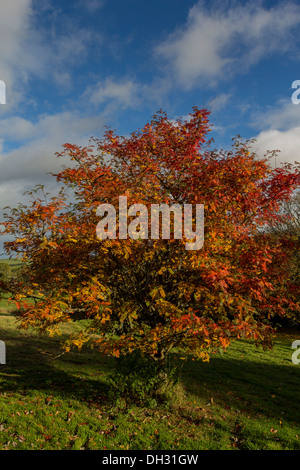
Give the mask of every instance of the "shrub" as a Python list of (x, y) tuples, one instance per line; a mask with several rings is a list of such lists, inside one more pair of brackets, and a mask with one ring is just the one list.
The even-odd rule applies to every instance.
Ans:
[(181, 363), (172, 355), (168, 356), (163, 366), (158, 362), (147, 356), (142, 356), (138, 350), (130, 354), (122, 356), (116, 360), (116, 366), (110, 377), (111, 395), (115, 398), (123, 398), (129, 402), (133, 401), (138, 404), (151, 406), (155, 406), (158, 401), (167, 401), (171, 396), (173, 391), (179, 380), (181, 368)]

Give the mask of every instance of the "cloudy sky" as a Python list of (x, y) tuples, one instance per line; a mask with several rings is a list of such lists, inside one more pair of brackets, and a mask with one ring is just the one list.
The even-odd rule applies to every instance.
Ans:
[(277, 149), (281, 151), (276, 160), (277, 166), (282, 161), (299, 161), (300, 139), (300, 106), (292, 102), (293, 82), (300, 79), (300, 2), (257, 1), (129, 0), (0, 0), (0, 78), (6, 85), (4, 105), (3, 86), (0, 90), (0, 206), (14, 205), (23, 200), (23, 192), (37, 184), (52, 185), (49, 172), (56, 171), (60, 162), (54, 155), (64, 143), (86, 144), (91, 136), (101, 137), (107, 124), (124, 136), (144, 125), (156, 111), (163, 108), (171, 118), (188, 115), (194, 105), (210, 108), (215, 146), (230, 147), (232, 138), (238, 134), (245, 138), (256, 138), (257, 153), (263, 155), (266, 150)]

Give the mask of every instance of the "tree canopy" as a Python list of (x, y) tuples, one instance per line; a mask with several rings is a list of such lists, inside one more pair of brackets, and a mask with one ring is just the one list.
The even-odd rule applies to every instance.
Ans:
[[(251, 142), (234, 139), (231, 150), (211, 149), (209, 111), (194, 107), (188, 119), (172, 120), (161, 110), (144, 126), (125, 138), (109, 128), (101, 139), (92, 139), (87, 147), (66, 143), (56, 157), (68, 156), (71, 162), (54, 175), (61, 188), (57, 196), (43, 194), (43, 188), (36, 187), (30, 192), (31, 202), (13, 209), (5, 217), (3, 233), (13, 238), (5, 243), (6, 254), (21, 257), (26, 264), (21, 276), (9, 286), (20, 310), (22, 328), (33, 327), (50, 334), (59, 333), (61, 325), (75, 320), (80, 327), (79, 333), (68, 338), (66, 348), (89, 344), (102, 353), (117, 356), (139, 351), (162, 363), (173, 348), (206, 361), (213, 351), (226, 347), (236, 338), (248, 338), (268, 346), (272, 335), (270, 321), (274, 315), (285, 316), (287, 311), (299, 313), (299, 290), (289, 279), (289, 255), (295, 248), (295, 240), (277, 237), (262, 229), (271, 221), (277, 220), (280, 203), (288, 201), (299, 184), (299, 168), (290, 164), (272, 170), (269, 154), (260, 159), (252, 149)], [(126, 196), (128, 206), (140, 204), (150, 212), (154, 204), (171, 206), (192, 207), (194, 229), (197, 222), (196, 206), (204, 205), (204, 245), (197, 249), (186, 249), (186, 243), (191, 240), (193, 233), (184, 233), (181, 238), (174, 236), (175, 216), (171, 220), (170, 238), (151, 238), (151, 220), (147, 219), (148, 237), (143, 233), (141, 221), (137, 214), (126, 215), (136, 237), (121, 237), (119, 224), (121, 215), (116, 209), (116, 232), (113, 238), (107, 225), (107, 238), (99, 239), (96, 230), (97, 226), (104, 230), (98, 207), (108, 203), (118, 209), (120, 196)]]

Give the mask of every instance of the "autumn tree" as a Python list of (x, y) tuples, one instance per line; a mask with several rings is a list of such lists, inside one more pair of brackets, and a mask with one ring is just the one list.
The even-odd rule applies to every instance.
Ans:
[[(61, 188), (57, 196), (42, 194), (38, 186), (30, 193), (31, 201), (6, 213), (4, 234), (13, 238), (4, 244), (7, 254), (20, 256), (25, 264), (25, 271), (10, 288), (20, 310), (21, 328), (33, 327), (51, 335), (59, 333), (61, 326), (70, 322), (77, 322), (79, 332), (69, 337), (65, 347), (90, 345), (103, 354), (118, 356), (138, 351), (163, 365), (170, 351), (176, 348), (184, 355), (191, 355), (206, 360), (215, 351), (226, 348), (234, 340), (240, 338), (253, 339), (264, 346), (270, 344), (272, 333), (270, 322), (273, 315), (285, 316), (286, 309), (299, 312), (298, 293), (288, 288), (289, 265), (288, 254), (293, 248), (293, 240), (275, 240), (272, 234), (261, 230), (269, 221), (277, 218), (279, 204), (288, 200), (299, 183), (299, 169), (288, 164), (272, 171), (269, 154), (260, 159), (252, 150), (252, 142), (234, 139), (231, 150), (211, 149), (212, 143), (208, 138), (210, 130), (208, 110), (194, 107), (188, 119), (171, 120), (161, 110), (142, 128), (123, 138), (109, 128), (101, 139), (92, 139), (89, 146), (83, 147), (66, 143), (57, 157), (68, 156), (71, 162), (54, 175)], [(193, 232), (183, 232), (181, 238), (174, 235), (178, 216), (171, 217), (170, 237), (163, 237), (161, 226), (158, 237), (151, 237), (151, 220), (141, 219), (142, 210), (162, 206), (166, 207), (193, 208), (193, 231), (197, 225), (197, 208), (204, 206), (204, 244), (187, 249), (194, 236)], [(120, 197), (137, 210), (128, 214), (128, 228), (134, 236), (121, 234), (119, 206)], [(107, 222), (109, 208), (103, 203), (115, 207), (116, 227)], [(106, 221), (106, 237), (99, 238), (95, 228), (104, 230)], [(186, 223), (182, 212), (182, 228)]]
[(279, 212), (277, 219), (271, 221), (269, 227), (272, 232), (277, 234), (281, 234), (285, 235), (288, 234), (292, 237), (300, 237), (300, 192), (295, 192), (288, 200), (284, 200), (280, 205)]
[[(295, 192), (290, 199), (282, 201), (280, 205), (277, 218), (275, 220), (271, 220), (266, 229), (278, 240), (284, 243), (289, 239), (292, 243), (293, 249), (288, 251), (290, 255), (289, 266), (289, 276), (287, 280), (289, 291), (294, 291), (299, 293), (300, 285), (300, 192)], [(300, 321), (299, 316), (295, 316), (290, 312), (291, 314), (279, 320), (281, 323), (289, 325), (299, 325)]]
[(11, 269), (8, 263), (0, 262), (0, 301), (2, 298), (3, 294), (5, 294), (6, 293), (2, 291), (1, 287), (1, 283), (8, 283), (10, 279), (11, 275)]

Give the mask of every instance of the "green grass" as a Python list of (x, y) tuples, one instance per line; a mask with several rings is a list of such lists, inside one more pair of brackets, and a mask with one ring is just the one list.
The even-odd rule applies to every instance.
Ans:
[(19, 259), (15, 258), (0, 258), (0, 263), (4, 263), (9, 264), (9, 265), (14, 267), (15, 266), (21, 266), (23, 264)]
[(3, 303), (0, 312), (0, 339), (6, 342), (7, 364), (0, 366), (0, 450), (62, 450), (66, 449), (107, 450), (237, 450), (241, 449), (260, 450), (300, 450), (300, 414), (299, 405), (300, 366), (291, 363), (291, 345), (294, 339), (300, 339), (300, 332), (281, 332), (276, 341), (274, 349), (270, 351), (255, 348), (253, 344), (240, 341), (231, 346), (226, 354), (214, 356), (208, 364), (187, 359), (182, 370), (181, 379), (170, 402), (157, 404), (153, 406), (142, 406), (122, 400), (114, 401), (109, 393), (108, 376), (116, 365), (113, 359), (102, 357), (94, 351), (87, 350), (72, 352), (53, 359), (60, 351), (60, 338), (48, 338), (30, 332), (17, 329), (14, 315)]

